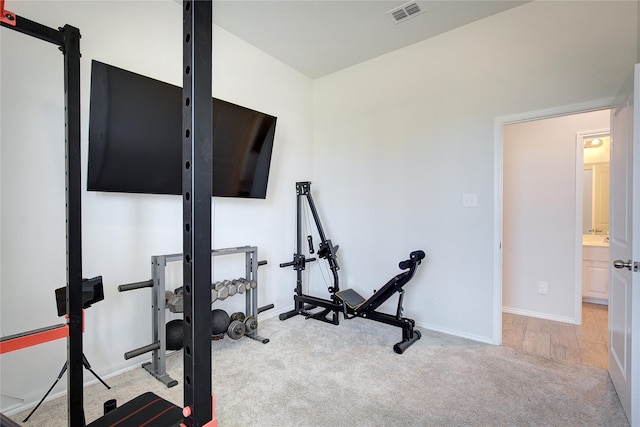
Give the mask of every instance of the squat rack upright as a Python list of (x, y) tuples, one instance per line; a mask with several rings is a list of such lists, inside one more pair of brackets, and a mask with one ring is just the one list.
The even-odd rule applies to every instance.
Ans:
[(81, 172), (80, 139), (80, 35), (78, 28), (67, 25), (56, 30), (17, 15), (5, 9), (4, 0), (0, 0), (0, 22), (1, 26), (56, 45), (64, 56), (65, 153), (66, 243), (66, 286), (68, 338), (67, 345), (68, 377), (67, 375), (68, 421), (70, 426), (84, 426), (83, 398), (82, 319), (82, 247), (81, 224)]
[[(212, 44), (213, 13), (212, 0), (183, 0), (183, 106), (182, 110), (183, 128), (182, 156), (184, 285), (185, 289), (184, 326), (184, 408), (182, 412), (185, 426), (217, 426), (211, 389), (212, 379), (210, 333), (211, 278), (212, 274), (210, 253), (212, 237), (211, 217), (212, 177)], [(64, 56), (65, 143), (66, 255), (67, 273), (66, 292), (69, 333), (67, 343), (68, 377), (68, 425), (74, 427), (85, 426), (83, 402), (82, 277), (80, 112), (80, 31), (69, 24), (56, 30), (17, 15), (5, 9), (5, 0), (0, 0), (0, 26), (58, 45)], [(100, 426), (102, 418), (91, 424)]]

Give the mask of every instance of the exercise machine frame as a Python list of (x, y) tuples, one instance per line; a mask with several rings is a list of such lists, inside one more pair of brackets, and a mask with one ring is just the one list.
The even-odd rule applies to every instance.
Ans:
[[(426, 254), (420, 250), (411, 252), (409, 259), (401, 262), (398, 266), (403, 270), (407, 270), (395, 276), (367, 300), (349, 288), (341, 292), (338, 272), (340, 268), (337, 259), (338, 245), (334, 246), (331, 240), (327, 239), (315, 204), (311, 192), (311, 182), (296, 182), (296, 250), (292, 261), (280, 264), (280, 267), (292, 267), (296, 272), (296, 284), (293, 310), (280, 314), (279, 318), (284, 321), (297, 315), (338, 325), (341, 312), (345, 319), (360, 317), (402, 328), (402, 340), (394, 345), (394, 352), (401, 354), (421, 337), (421, 333), (414, 329), (416, 321), (402, 316), (404, 292), (403, 286), (412, 279), (418, 266)], [(303, 293), (303, 272), (306, 268), (306, 263), (316, 261), (319, 257), (327, 260), (334, 282), (328, 288), (331, 298), (325, 299)], [(321, 241), (316, 252), (317, 257), (306, 258), (304, 251), (303, 214), (303, 204), (306, 199)], [(375, 310), (392, 296), (396, 293), (400, 294), (395, 315), (377, 311)], [(310, 252), (314, 251), (311, 237), (307, 236)], [(319, 307), (321, 311), (312, 311)]]
[(66, 324), (68, 328), (67, 349), (68, 372), (67, 381), (68, 421), (70, 426), (84, 426), (83, 393), (82, 278), (81, 197), (80, 116), (80, 35), (79, 29), (67, 24), (57, 30), (27, 19), (5, 9), (4, 0), (0, 0), (0, 26), (17, 31), (24, 34), (56, 45), (64, 56), (65, 158), (66, 238), (66, 285), (67, 311), (68, 315)]

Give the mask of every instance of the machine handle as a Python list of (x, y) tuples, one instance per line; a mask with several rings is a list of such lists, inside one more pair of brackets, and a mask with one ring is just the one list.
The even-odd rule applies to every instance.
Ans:
[(311, 262), (316, 261), (316, 260), (315, 256), (311, 258), (306, 258), (302, 261), (295, 259), (294, 261), (278, 264), (281, 268), (293, 266), (293, 267), (297, 267), (298, 265), (303, 264), (307, 262)]

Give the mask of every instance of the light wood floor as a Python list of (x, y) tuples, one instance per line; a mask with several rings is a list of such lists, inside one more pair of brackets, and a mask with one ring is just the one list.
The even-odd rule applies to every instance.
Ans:
[(601, 367), (606, 369), (608, 364), (608, 307), (603, 305), (583, 303), (582, 325), (575, 325), (507, 313), (503, 313), (503, 345), (521, 349), (526, 352), (550, 358), (560, 359), (572, 363)]

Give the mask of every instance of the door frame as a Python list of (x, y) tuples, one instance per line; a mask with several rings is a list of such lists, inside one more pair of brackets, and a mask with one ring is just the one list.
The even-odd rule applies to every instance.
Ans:
[[(505, 125), (571, 115), (613, 108), (614, 97), (540, 110), (497, 117), (494, 120), (494, 221), (493, 225), (494, 233), (493, 293), (493, 336), (492, 343), (496, 345), (502, 345), (502, 306), (503, 284), (502, 269), (503, 265), (502, 258), (503, 204), (503, 158), (504, 142), (503, 129)], [(576, 313), (581, 314), (582, 306), (579, 298), (576, 298)], [(575, 293), (581, 295), (582, 289), (581, 283), (577, 280)], [(581, 260), (580, 263), (580, 271), (577, 277), (581, 277)]]
[[(586, 131), (580, 131), (576, 133), (576, 212), (583, 212), (584, 190), (583, 180), (584, 164), (584, 140), (591, 137), (602, 136), (606, 134), (610, 136), (611, 126), (606, 128)], [(583, 262), (582, 257), (576, 259), (575, 274), (576, 279), (575, 296), (575, 312), (577, 316), (577, 324), (581, 324), (581, 320), (583, 293), (582, 284)], [(582, 245), (584, 226), (584, 216), (579, 214), (580, 220), (576, 221), (576, 254), (582, 254)]]

